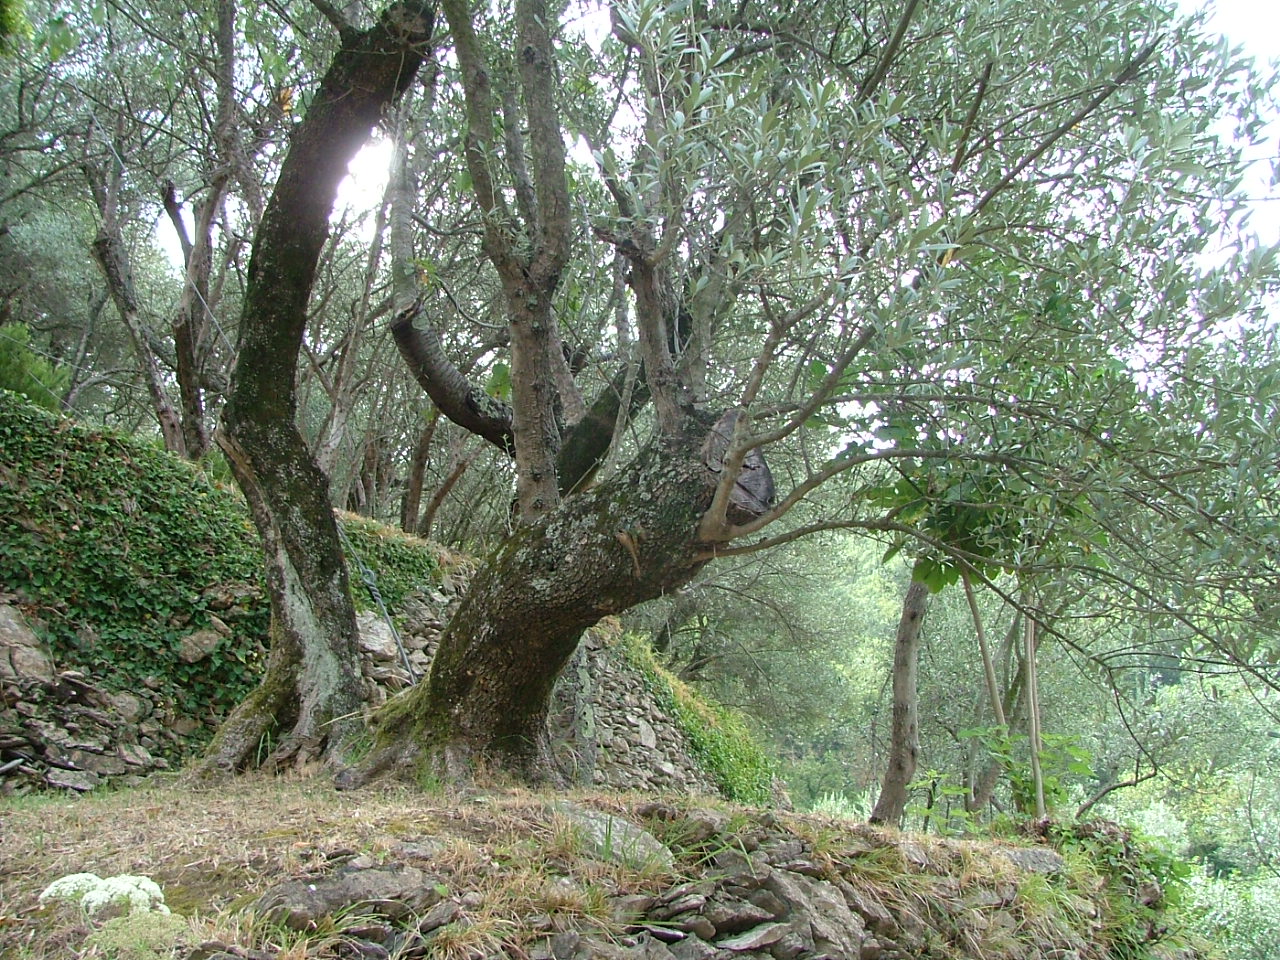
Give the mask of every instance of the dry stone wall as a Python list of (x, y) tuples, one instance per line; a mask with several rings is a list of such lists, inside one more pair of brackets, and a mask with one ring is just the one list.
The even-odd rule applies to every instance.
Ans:
[[(695, 758), (686, 735), (648, 690), (643, 676), (611, 641), (609, 630), (591, 630), (564, 671), (553, 693), (550, 726), (558, 757), (577, 785), (619, 789), (714, 794), (719, 790)], [(366, 701), (373, 707), (427, 673), (454, 598), (435, 590), (410, 597), (401, 607), (400, 645), (380, 614), (362, 613), (359, 617)]]
[[(402, 838), (380, 859), (350, 853), (322, 873), (277, 884), (263, 893), (254, 908), (259, 914), (292, 929), (309, 930), (356, 906), (373, 914), (360, 930), (359, 956), (445, 956), (445, 938), (495, 915), (515, 918), (508, 943), (478, 941), (470, 955), (478, 960), (903, 960), (926, 957), (1014, 960), (1103, 960), (1120, 955), (1194, 960), (1196, 953), (1168, 945), (1164, 926), (1117, 928), (1115, 907), (1149, 910), (1158, 917), (1164, 893), (1123, 882), (1105, 897), (1101, 881), (1084, 870), (1073, 876), (1064, 858), (1050, 847), (907, 836), (863, 825), (679, 803), (645, 801), (624, 814), (551, 801), (543, 814), (548, 832), (555, 820), (604, 825), (613, 842), (603, 846), (585, 837), (579, 857), (616, 863), (660, 880), (622, 884), (606, 892), (612, 924), (558, 922), (548, 913), (517, 914), (528, 898), (528, 880), (508, 904), (501, 876), (478, 876), (472, 862), (462, 871), (438, 837)], [(206, 943), (184, 960), (241, 960), (249, 955), (225, 943)], [(563, 865), (558, 888), (566, 894), (578, 888), (574, 869)], [(1059, 907), (1045, 902), (1045, 890), (1053, 890)]]
[[(12, 794), (40, 787), (87, 791), (112, 778), (135, 778), (171, 765), (167, 757), (179, 757), (215, 727), (218, 718), (185, 716), (146, 684), (130, 691), (113, 690), (110, 677), (94, 678), (76, 671), (60, 671), (17, 605), (0, 601), (0, 794)], [(715, 794), (716, 786), (694, 757), (684, 733), (647, 690), (642, 676), (609, 641), (605, 632), (592, 631), (566, 669), (553, 695), (551, 728), (559, 759), (579, 785), (631, 790)], [(363, 613), (358, 617), (364, 698), (370, 711), (427, 674), (456, 592), (433, 590), (414, 595), (401, 604), (394, 632), (380, 614)], [(178, 660), (191, 665), (215, 655), (220, 633), (214, 628), (194, 633), (179, 646)], [(234, 605), (259, 599), (252, 589), (230, 599), (225, 616), (234, 616)]]

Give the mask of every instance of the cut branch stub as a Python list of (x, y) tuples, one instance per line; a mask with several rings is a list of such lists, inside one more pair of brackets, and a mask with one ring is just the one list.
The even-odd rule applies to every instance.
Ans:
[[(775, 502), (776, 488), (769, 468), (760, 449), (752, 449), (746, 455), (731, 492), (726, 515), (729, 522), (735, 525), (745, 524), (765, 514)], [(735, 408), (721, 416), (708, 435), (703, 446), (704, 463), (715, 472), (722, 469), (741, 411)]]

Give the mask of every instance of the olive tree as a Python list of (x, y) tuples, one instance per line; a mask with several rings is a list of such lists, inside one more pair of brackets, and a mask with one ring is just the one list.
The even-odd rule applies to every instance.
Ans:
[[(610, 4), (611, 35), (589, 38), (539, 0), (519, 0), (509, 12), (441, 0), (452, 49), (428, 123), (457, 124), (456, 172), (475, 208), (474, 247), (500, 297), (509, 402), (468, 378), (447, 348), (440, 326), (471, 321), (428, 283), (390, 326), (407, 366), (443, 414), (512, 457), (512, 532), (483, 563), (445, 632), (429, 679), (379, 714), (373, 751), (341, 781), (422, 769), (464, 778), (479, 760), (530, 778), (557, 777), (546, 743), (546, 704), (556, 677), (592, 623), (677, 589), (718, 557), (762, 550), (823, 530), (910, 536), (960, 563), (1043, 568), (1042, 544), (1064, 544), (1052, 562), (1087, 567), (1111, 502), (1164, 526), (1195, 513), (1169, 471), (1201, 479), (1231, 469), (1231, 457), (1169, 461), (1170, 440), (1202, 429), (1163, 397), (1182, 388), (1186, 357), (1214, 342), (1225, 325), (1256, 323), (1276, 266), (1271, 252), (1251, 250), (1204, 268), (1212, 226), (1236, 217), (1237, 148), (1212, 133), (1223, 117), (1256, 135), (1255, 105), (1266, 86), (1248, 67), (1155, 4), (1117, 0), (1077, 4), (1048, 19), (1021, 4), (908, 3), (893, 11), (830, 3)], [(404, 91), (426, 51), (428, 8), (399, 2), (362, 32), (321, 3), (345, 38), (291, 145), (255, 241), (236, 369), (222, 435), (268, 544), (278, 628), (271, 674), (239, 734), (223, 738), (223, 764), (242, 763), (264, 718), (293, 724), (293, 740), (320, 748), (350, 704), (352, 614), (323, 480), (295, 434), (291, 368), (337, 177), (380, 111)], [(999, 537), (937, 538), (920, 521), (948, 503), (978, 510), (991, 477), (1003, 481)], [(1213, 519), (1228, 538), (1243, 514), (1235, 500)], [(416, 255), (430, 261), (433, 235), (425, 232)], [(1054, 537), (1062, 516), (1083, 533)]]

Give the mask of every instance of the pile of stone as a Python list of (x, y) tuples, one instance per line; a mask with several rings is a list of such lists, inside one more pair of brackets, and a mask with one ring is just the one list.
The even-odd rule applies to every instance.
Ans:
[[(474, 949), (475, 958), (527, 957), (531, 960), (876, 960), (924, 956), (999, 956), (1008, 960), (1037, 957), (1083, 960), (1105, 955), (1102, 913), (1081, 898), (1066, 923), (1038, 924), (1027, 919), (1044, 911), (1043, 903), (1023, 904), (1018, 893), (1022, 878), (1034, 873), (1060, 884), (1066, 865), (1050, 848), (982, 847), (957, 841), (936, 841), (929, 846), (872, 828), (826, 825), (821, 851), (808, 836), (769, 813), (732, 816), (723, 810), (647, 803), (632, 810), (633, 820), (557, 802), (546, 810), (547, 819), (568, 816), (574, 821), (610, 820), (606, 833), (616, 841), (604, 847), (585, 836), (580, 856), (586, 860), (611, 860), (675, 878), (665, 885), (642, 885), (647, 892), (614, 891), (609, 897), (614, 927), (605, 933), (598, 922), (575, 927), (536, 912), (515, 921), (523, 945)], [(444, 843), (428, 837), (399, 841), (384, 859), (346, 853), (324, 873), (281, 883), (262, 894), (255, 911), (297, 931), (315, 929), (328, 917), (357, 910), (369, 916), (358, 930), (347, 930), (346, 957), (431, 957), (438, 938), (481, 922), (488, 909), (505, 913), (500, 881), (453, 873)], [(185, 960), (225, 960), (242, 955), (225, 943), (208, 943), (191, 952)], [(678, 839), (678, 856), (639, 823)], [(634, 863), (634, 850), (646, 850), (651, 864)], [(575, 882), (568, 874), (561, 881), (569, 890)]]
[(87, 791), (109, 778), (138, 777), (169, 765), (161, 754), (175, 748), (200, 725), (196, 721), (175, 715), (146, 687), (134, 693), (109, 690), (78, 671), (57, 671), (49, 655), (16, 607), (0, 602), (0, 795), (14, 795), (38, 786)]
[(715, 795), (719, 789), (696, 759), (686, 734), (648, 689), (644, 676), (611, 642), (606, 631), (590, 632), (561, 676), (553, 694), (551, 720), (552, 738), (563, 768), (571, 771), (578, 783), (614, 789)]

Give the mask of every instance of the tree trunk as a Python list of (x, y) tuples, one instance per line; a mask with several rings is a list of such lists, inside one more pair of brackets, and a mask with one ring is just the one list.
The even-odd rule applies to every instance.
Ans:
[(419, 527), (419, 516), (425, 472), (429, 460), (432, 443), (441, 414), (437, 408), (431, 413), (427, 424), (419, 433), (409, 467), (405, 493), (402, 501), (400, 526), (405, 533), (416, 533)]
[(288, 727), (269, 758), (275, 764), (333, 754), (361, 724), (354, 609), (325, 478), (296, 427), (296, 367), (307, 317), (307, 306), (340, 179), (382, 113), (412, 82), (433, 27), (434, 5), (419, 0), (405, 0), (387, 8), (374, 26), (360, 34), (347, 30), (305, 118), (297, 127), (255, 240), (246, 289), (237, 362), (217, 438), (248, 501), (265, 548), (273, 618), (273, 651), (264, 687), (233, 712), (200, 773), (236, 770), (252, 761), (263, 737)]
[[(996, 787), (1001, 777), (1008, 773), (1006, 765), (998, 759), (988, 759), (985, 767), (970, 788), (966, 801), (966, 811), (973, 813), (981, 810), (991, 802)], [(1024, 690), (1023, 681), (1024, 673), (1019, 669), (1006, 670), (1007, 679), (1001, 702), (1002, 713), (1008, 725), (1005, 732), (1009, 733), (1016, 722), (1022, 708)], [(1022, 613), (1016, 612), (1002, 642), (998, 659), (1001, 664), (1007, 664), (1014, 655), (1014, 646), (1022, 634)]]
[(929, 593), (927, 586), (913, 579), (907, 590), (896, 636), (893, 670), (893, 698), (890, 755), (880, 794), (870, 818), (871, 823), (899, 823), (904, 815), (909, 786), (915, 774), (919, 748), (917, 681), (919, 644)]
[(546, 718), (551, 687), (586, 629), (606, 617), (663, 594), (689, 581), (705, 562), (705, 548), (695, 540), (699, 519), (709, 504), (717, 476), (706, 464), (701, 441), (711, 424), (699, 422), (680, 439), (656, 445), (638, 465), (587, 492), (564, 501), (548, 518), (521, 526), (481, 569), (445, 632), (428, 681), (386, 706), (376, 718), (375, 749), (362, 765), (340, 775), (339, 786), (355, 786), (384, 771), (413, 778), (424, 770), (449, 779), (467, 779), (477, 764), (506, 770), (526, 780), (561, 780), (547, 747)]
[(1033, 791), (1033, 814), (1038, 819), (1044, 819), (1047, 815), (1043, 773), (1041, 763), (1042, 744), (1040, 722), (1041, 718), (1036, 660), (1037, 636), (1037, 620), (1032, 616), (1027, 616), (1025, 627), (1025, 653), (1024, 658), (1025, 678), (1024, 685), (1026, 692), (1029, 759)]
[(117, 197), (120, 179), (118, 173), (109, 176), (100, 174), (101, 183), (90, 172), (91, 186), (97, 200), (102, 220), (92, 246), (92, 251), (136, 354), (166, 450), (185, 457), (186, 453), (182, 423), (166, 392), (160, 367), (148, 340), (135, 289), (129, 260), (117, 214)]

